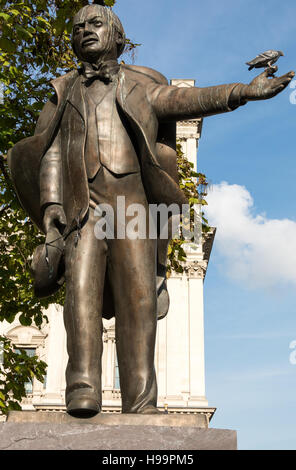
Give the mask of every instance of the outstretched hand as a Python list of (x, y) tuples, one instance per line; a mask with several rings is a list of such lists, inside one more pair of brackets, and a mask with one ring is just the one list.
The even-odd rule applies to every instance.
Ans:
[(248, 101), (257, 100), (262, 100), (271, 98), (275, 96), (286, 88), (289, 84), (295, 75), (295, 71), (290, 71), (290, 72), (280, 77), (274, 77), (273, 74), (275, 72), (275, 68), (266, 69), (266, 70), (254, 79), (252, 81), (249, 85), (245, 85), (242, 91), (242, 97)]

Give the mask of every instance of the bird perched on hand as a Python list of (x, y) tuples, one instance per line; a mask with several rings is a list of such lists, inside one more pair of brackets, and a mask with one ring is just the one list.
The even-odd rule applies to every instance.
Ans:
[(249, 66), (248, 70), (252, 70), (254, 68), (262, 68), (267, 67), (275, 71), (277, 70), (277, 67), (272, 67), (274, 63), (278, 60), (280, 56), (284, 56), (283, 52), (281, 51), (269, 50), (265, 52), (258, 55), (252, 60), (245, 63)]

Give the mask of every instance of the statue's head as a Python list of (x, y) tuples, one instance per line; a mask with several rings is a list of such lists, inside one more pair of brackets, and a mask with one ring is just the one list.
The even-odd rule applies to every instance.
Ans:
[(95, 4), (83, 7), (75, 16), (73, 22), (73, 30), (72, 41), (74, 52), (80, 60), (93, 63), (101, 59), (117, 59), (123, 52), (125, 45), (125, 33), (122, 25), (119, 19), (110, 8)]

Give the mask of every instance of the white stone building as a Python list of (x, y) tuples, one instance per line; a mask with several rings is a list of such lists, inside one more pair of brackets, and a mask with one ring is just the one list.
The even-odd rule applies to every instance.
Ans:
[[(187, 248), (187, 257), (184, 274), (173, 273), (168, 281), (168, 286), (170, 297), (170, 309), (167, 317), (158, 322), (155, 362), (158, 384), (158, 407), (170, 413), (204, 413), (210, 420), (216, 409), (208, 407), (205, 392), (204, 343), (204, 323), (203, 284), (214, 237), (213, 230), (196, 246)], [(43, 384), (34, 379), (34, 384), (28, 384), (27, 395), (22, 404), (24, 410), (65, 410), (64, 398), (65, 390), (65, 370), (67, 362), (66, 341), (66, 334), (63, 323), (63, 308), (52, 304), (46, 313), (50, 323), (44, 323), (40, 330), (36, 326), (22, 327), (17, 320), (12, 325), (6, 322), (0, 323), (0, 334), (5, 335), (12, 340), (16, 348), (25, 348), (29, 354), (36, 354), (48, 364), (47, 375)], [(104, 321), (103, 384), (103, 412), (121, 412), (121, 403), (115, 343), (115, 320)], [(177, 123), (177, 137), (181, 143), (183, 152), (196, 168), (198, 142), (201, 135), (202, 119)], [(178, 86), (194, 86), (195, 80), (172, 80), (172, 84)]]

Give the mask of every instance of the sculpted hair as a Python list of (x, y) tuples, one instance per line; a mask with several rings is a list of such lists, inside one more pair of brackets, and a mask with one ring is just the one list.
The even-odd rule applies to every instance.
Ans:
[[(115, 40), (115, 33), (117, 33), (121, 39), (121, 42), (117, 46), (117, 58), (124, 52), (126, 41), (126, 37), (124, 29), (122, 23), (118, 17), (110, 8), (95, 4), (84, 6), (76, 15), (73, 20), (73, 28), (75, 24), (79, 23), (84, 21), (86, 15), (90, 9), (94, 11), (94, 13), (100, 14), (107, 22), (111, 27), (109, 33), (108, 46), (111, 50), (112, 45)], [(73, 38), (73, 29), (72, 31), (72, 46), (75, 53), (77, 55), (74, 45)]]

